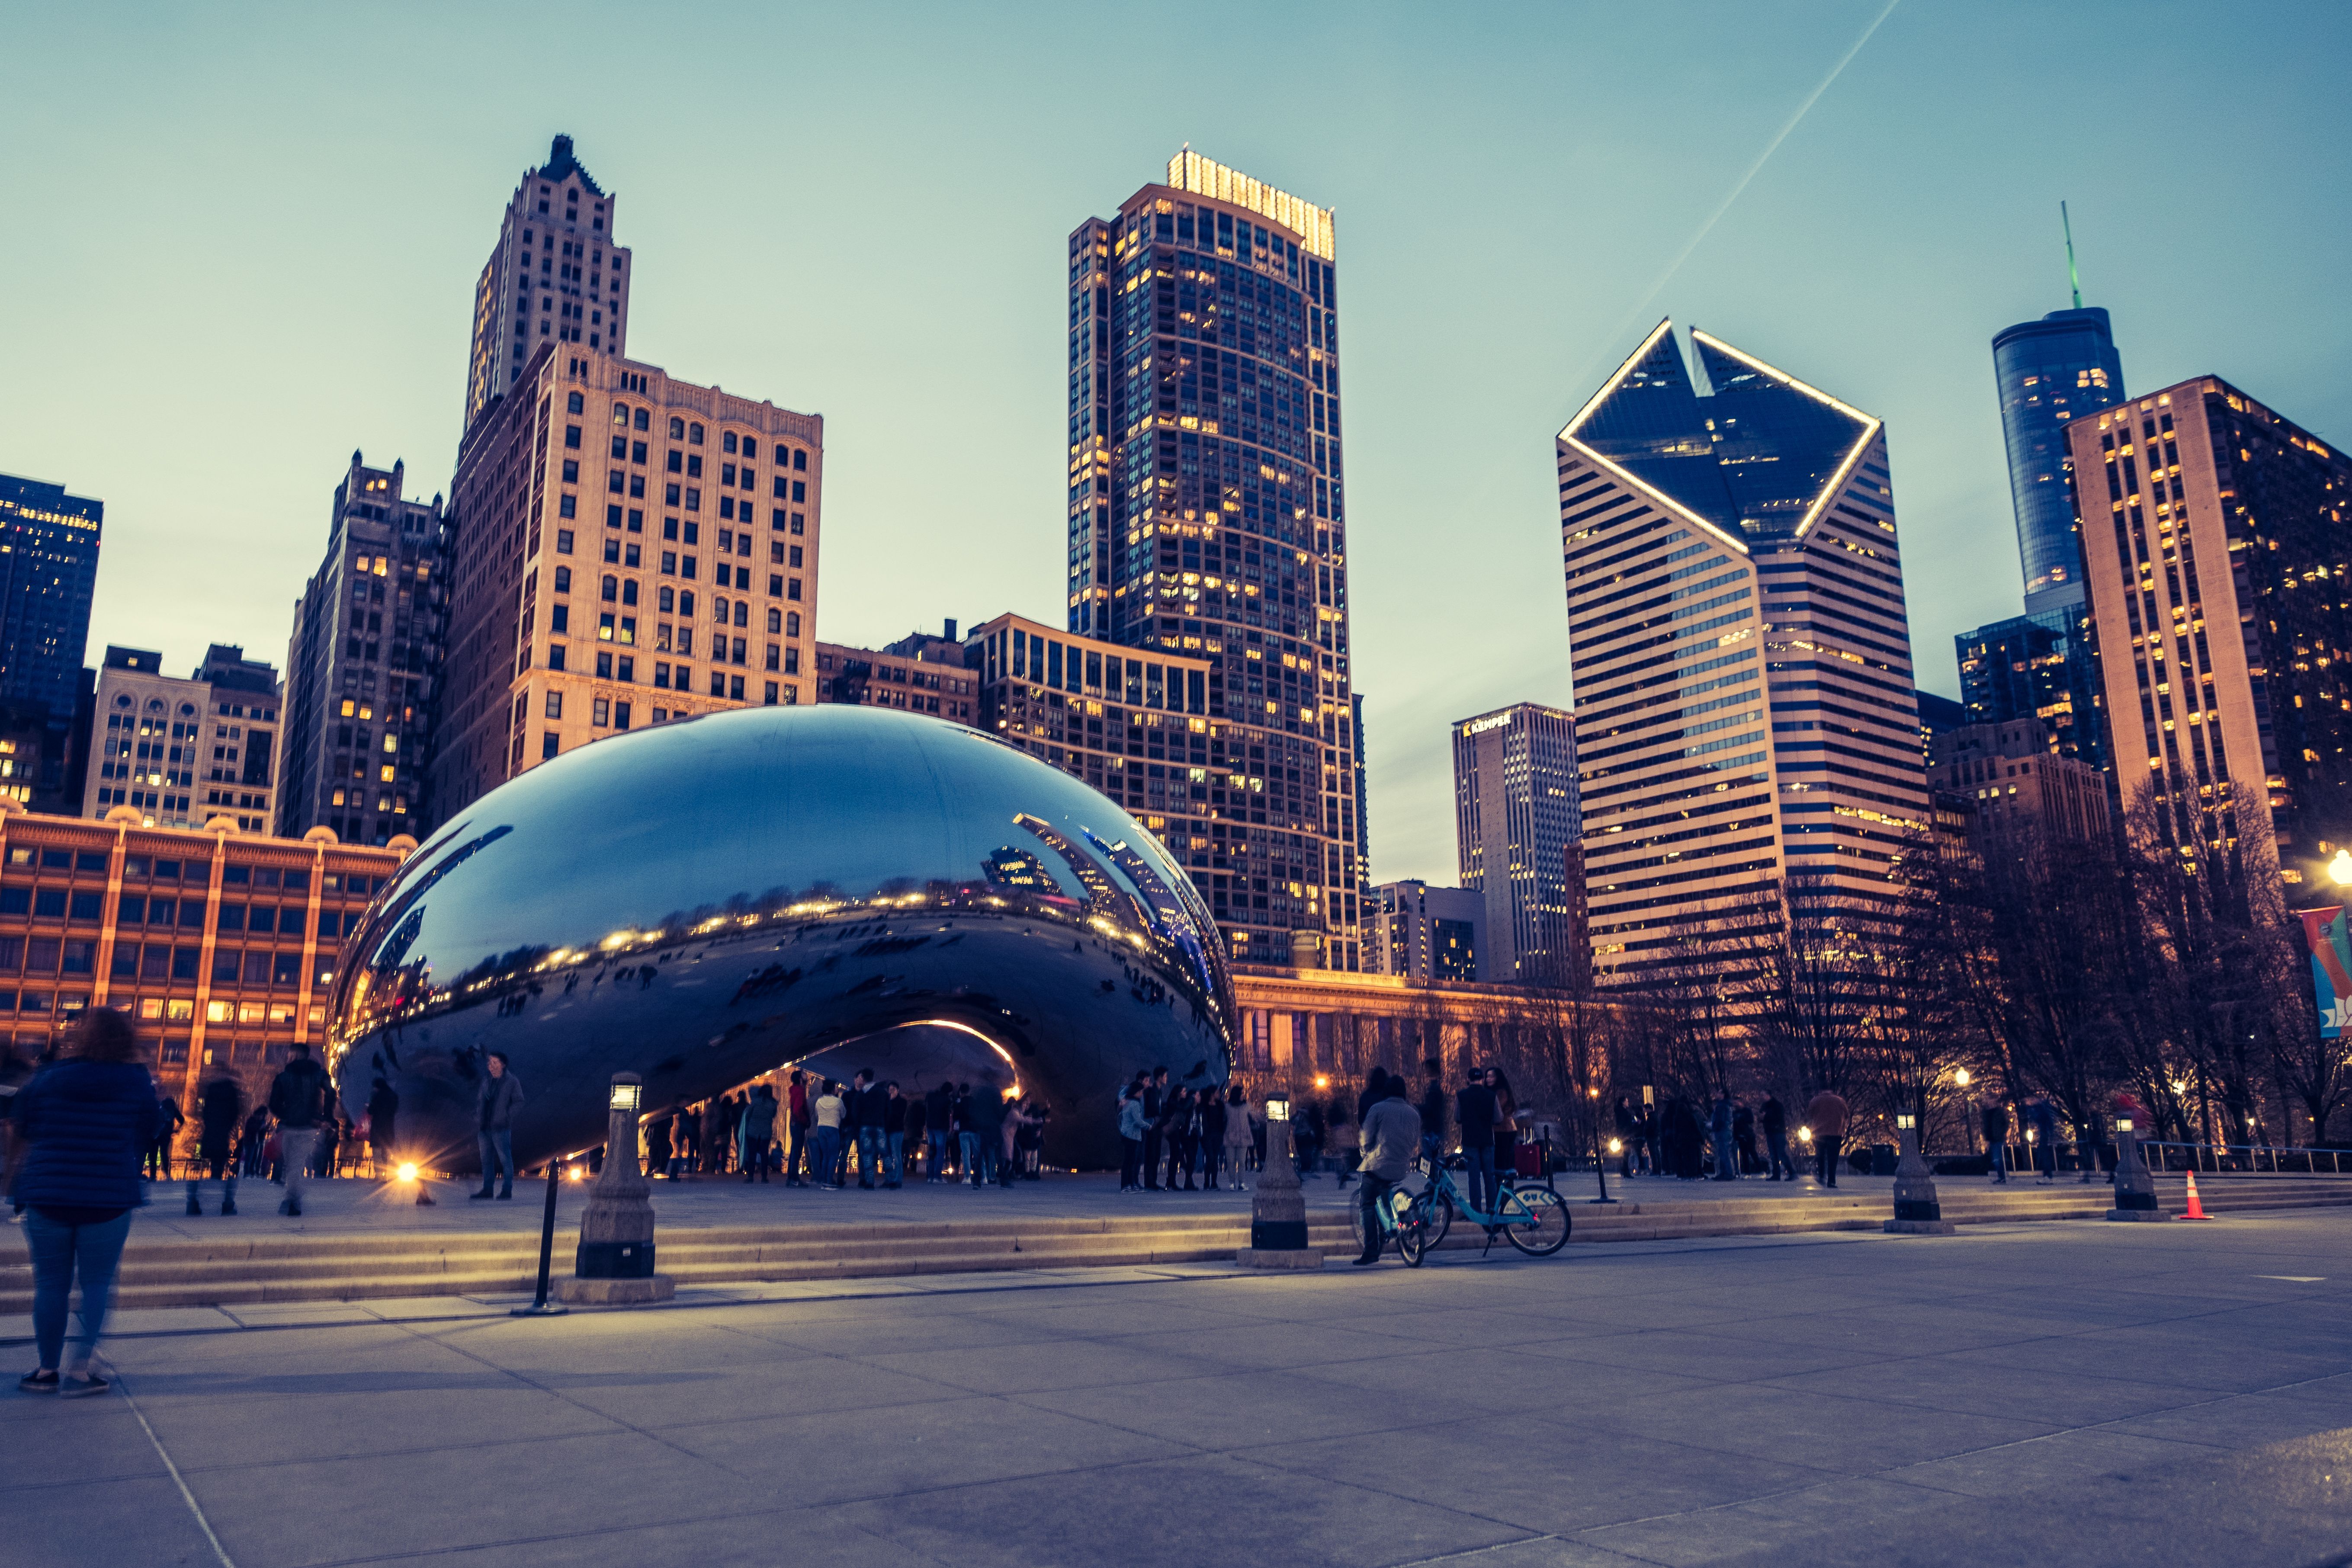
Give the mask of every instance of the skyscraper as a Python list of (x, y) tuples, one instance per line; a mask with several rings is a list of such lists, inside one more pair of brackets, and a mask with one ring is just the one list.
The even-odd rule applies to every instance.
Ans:
[(2254, 868), (2274, 855), (2287, 884), (2318, 882), (2334, 852), (2352, 842), (2352, 677), (2339, 651), (2352, 646), (2352, 589), (2347, 588), (2346, 512), (2352, 505), (2352, 458), (2218, 378), (2206, 375), (2074, 422), (2069, 431), (2080, 489), (2091, 609), (2095, 615), (2115, 775), (2123, 808), (2174, 842), (2242, 849)]
[(1492, 983), (1559, 985), (1580, 983), (1589, 975), (1590, 952), (1571, 951), (1577, 889), (1570, 882), (1580, 828), (1575, 720), (1565, 710), (1533, 703), (1522, 703), (1457, 722), (1452, 731), (1461, 886), (1482, 896), (1485, 907), (1476, 979)]
[(1570, 421), (1557, 440), (1587, 892), (1595, 971), (1601, 981), (1633, 984), (1672, 958), (1678, 929), (1742, 900), (1781, 893), (1827, 910), (1874, 895), (1912, 835), (1927, 833), (1928, 812), (1884, 424), (1704, 332), (1693, 331), (1696, 381), (1669, 321), (1662, 321)]
[(446, 658), (429, 783), (440, 820), (512, 776), (572, 747), (633, 728), (731, 707), (812, 702), (823, 448), (823, 420), (672, 378), (657, 367), (572, 345), (535, 350), (514, 395), (472, 426), (462, 446), (447, 517), (449, 604)]
[(542, 342), (574, 342), (617, 357), (625, 353), (631, 252), (612, 242), (615, 199), (604, 191), (574, 156), (572, 137), (556, 135), (546, 164), (525, 173), (502, 218), (499, 236), (476, 286), (464, 426), (469, 428), (485, 407), (517, 384), (532, 352)]
[(85, 654), (103, 516), (101, 500), (68, 495), (61, 486), (0, 474), (0, 704), (32, 704), (68, 720), (74, 710)]
[(1360, 830), (1349, 636), (1333, 229), (1330, 213), (1185, 150), (1108, 218), (1085, 222), (1070, 237), (1069, 629), (1114, 643), (1208, 660), (1207, 714), (1192, 721), (1183, 762), (1189, 794), (1210, 825), (1167, 847), (1198, 876), (1222, 868), (1251, 888), (1250, 906), (1228, 905), (1219, 922), (1236, 962), (1360, 969)]
[(2066, 426), (2072, 420), (2115, 404), (2125, 396), (2120, 361), (2105, 309), (2081, 308), (2078, 291), (2075, 307), (2007, 328), (1993, 338), (1992, 346), (2028, 612), (2079, 608), (2084, 602), (2081, 546), (2076, 535)]
[(1962, 697), (1968, 724), (2016, 725), (2032, 719), (2053, 752), (2103, 770), (2106, 761), (2100, 710), (2097, 662), (2089, 633), (2087, 606), (2077, 605), (2027, 614), (1959, 634), (1955, 639)]
[(446, 624), (446, 581), (440, 500), (411, 501), (404, 494), (404, 464), (370, 468), (357, 450), (334, 491), (326, 555), (296, 605), (288, 654), (286, 719), (275, 831), (289, 838), (325, 825), (344, 843), (383, 844), (395, 833), (426, 837), (433, 824), (423, 793)]

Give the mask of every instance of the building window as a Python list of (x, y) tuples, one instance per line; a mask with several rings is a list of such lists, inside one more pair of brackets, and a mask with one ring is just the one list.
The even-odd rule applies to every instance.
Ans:
[(592, 700), (592, 724), (598, 728), (608, 727), (610, 722), (610, 703), (608, 700), (599, 697)]
[(548, 720), (562, 720), (563, 693), (559, 690), (551, 690), (546, 693), (544, 715)]

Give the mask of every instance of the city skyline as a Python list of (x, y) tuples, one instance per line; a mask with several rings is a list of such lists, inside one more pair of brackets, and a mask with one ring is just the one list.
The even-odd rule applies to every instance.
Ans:
[[(1045, 313), (1065, 309), (1053, 260), (1073, 210), (1098, 210), (1181, 144), (1334, 207), (1349, 248), (1352, 600), (1374, 794), (1373, 877), (1450, 877), (1448, 720), (1512, 701), (1571, 700), (1540, 449), (1639, 335), (1618, 326), (1796, 104), (1881, 10), (1874, 2), (1745, 31), (1704, 11), (1672, 14), (1679, 74), (1637, 143), (1610, 125), (1612, 89), (1571, 118), (1540, 87), (1568, 47), (1647, 58), (1653, 29), (1592, 14), (1496, 13), (1442, 40), (1408, 36), (1376, 13), (1334, 37), (1333, 85), (1368, 85), (1417, 68), (1415, 110), (1322, 107), (1150, 114), (1088, 145), (980, 79), (992, 58), (1036, 48), (1044, 20), (963, 37), (942, 17), (936, 58), (886, 57), (820, 23), (742, 22), (735, 60), (694, 66), (737, 84), (794, 59), (798, 108), (687, 107), (685, 124), (543, 95), (362, 131), (336, 123), (304, 70), (344, 46), (329, 20), (239, 59), (166, 26), (105, 54), (122, 107), (99, 122), (30, 128), (30, 156), (0, 181), (47, 244), (18, 252), (17, 361), (0, 466), (105, 501), (109, 543), (89, 641), (162, 647), (172, 668), (218, 639), (279, 661), (290, 606), (317, 560), (316, 504), (354, 447), (405, 460), (415, 500), (446, 489), (485, 216), (562, 132), (605, 187), (632, 196), (628, 242), (656, 271), (632, 308), (631, 357), (825, 415), (832, 441), (827, 641), (876, 645), (945, 615), (1062, 617), (1045, 596), (1066, 523), (1055, 457), (1065, 365), (1042, 344)], [(2054, 207), (2072, 199), (2087, 298), (2111, 310), (2137, 386), (2220, 374), (2326, 438), (2352, 425), (2330, 373), (2352, 325), (2320, 279), (2345, 218), (2312, 203), (2346, 139), (2311, 133), (2346, 112), (2324, 93), (2325, 38), (2282, 64), (2249, 26), (2184, 63), (2137, 30), (2033, 14), (2047, 62), (1999, 47), (2001, 20), (1897, 7), (1671, 281), (1678, 312), (1885, 416), (1893, 438), (1921, 687), (1957, 696), (1950, 635), (2016, 614), (2014, 538), (1987, 340), (2069, 302)], [(1943, 80), (1997, 79), (2021, 102), (2063, 89), (2112, 124), (2260, 67), (2265, 92), (2158, 170), (2086, 138), (2063, 150)], [(877, 252), (875, 224), (907, 211), (938, 214), (971, 271), (950, 288), (910, 289), (917, 251)], [(704, 122), (752, 131), (766, 114), (813, 149), (765, 181), (746, 162), (683, 155)], [(92, 79), (91, 21), (43, 17), (20, 29), (29, 67)], [(2235, 191), (2232, 226), (2149, 230), (2141, 211), (2200, 182)], [(898, 92), (874, 149), (849, 153), (876, 115), (853, 101), (890, 73), (961, 87), (919, 113)], [(170, 134), (175, 172), (138, 202), (91, 205), (87, 195)], [(2291, 132), (2317, 158), (2293, 177), (2239, 174), (2241, 156)], [(959, 116), (989, 134), (989, 176), (935, 153)], [(159, 205), (183, 241), (167, 269), (126, 236)], [(900, 402), (915, 377), (958, 417), (935, 421)], [(397, 76), (427, 63), (396, 37), (371, 40)], [(656, 54), (646, 69), (677, 86), (689, 62)], [(2231, 279), (2230, 289), (2179, 289), (2180, 276)], [(1271, 43), (1305, 26), (1277, 16), (1258, 26)], [(2061, 72), (2095, 47), (2114, 69)], [(719, 210), (721, 244), (689, 240)], [(388, 215), (351, 227), (361, 200)]]

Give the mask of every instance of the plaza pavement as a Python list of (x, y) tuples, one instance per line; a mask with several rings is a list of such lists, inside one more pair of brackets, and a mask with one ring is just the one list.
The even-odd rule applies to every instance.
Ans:
[(2071, 1222), (1978, 1226), (1944, 1239), (1846, 1233), (1576, 1248), (1546, 1262), (1496, 1258), (1268, 1279), (1216, 1267), (843, 1283), (779, 1299), (542, 1320), (383, 1321), (332, 1303), (288, 1310), (279, 1326), (127, 1335), (110, 1348), (127, 1398), (0, 1397), (0, 1562), (94, 1565), (772, 1563), (1288, 1564), (1968, 1563), (2055, 1561), (2316, 1564), (2352, 1553), (2352, 1360), (2346, 1349), (2352, 1214), (2319, 1209), (2152, 1226)]

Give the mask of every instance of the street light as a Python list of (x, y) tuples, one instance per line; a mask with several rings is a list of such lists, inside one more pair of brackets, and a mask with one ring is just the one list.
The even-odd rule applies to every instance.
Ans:
[(2327, 867), (2328, 874), (2334, 881), (2340, 885), (2352, 885), (2352, 849), (2339, 848)]

